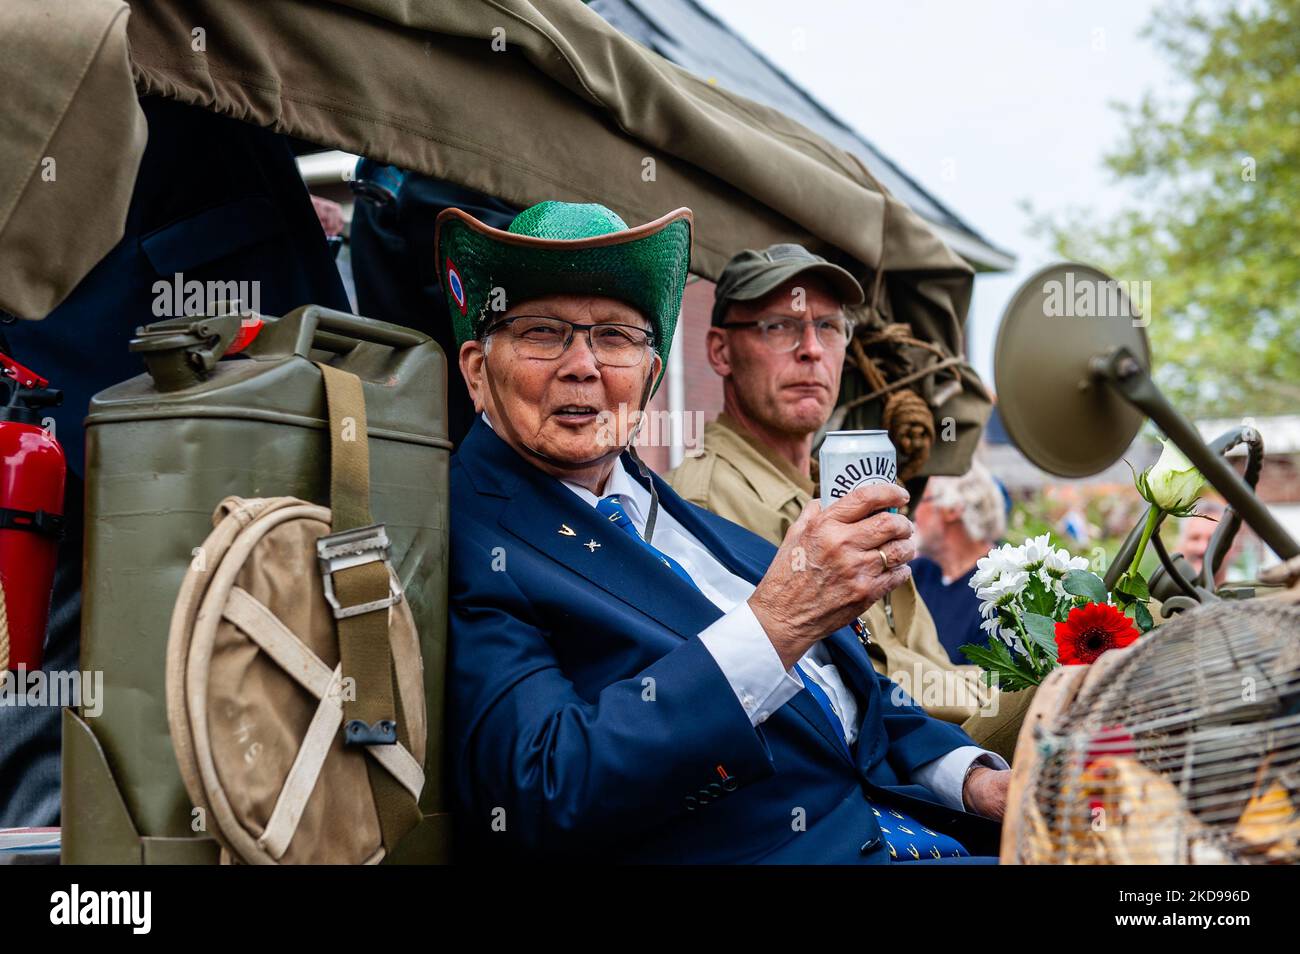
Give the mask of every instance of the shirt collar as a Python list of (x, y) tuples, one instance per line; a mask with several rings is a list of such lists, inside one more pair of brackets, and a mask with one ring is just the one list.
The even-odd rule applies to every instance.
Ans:
[(626, 513), (638, 530), (644, 526), (650, 503), (650, 495), (647, 489), (629, 474), (622, 460), (618, 458), (607, 480), (603, 494), (599, 498), (584, 486), (572, 481), (563, 480), (562, 483), (589, 505), (595, 507), (600, 499), (616, 495), (620, 497)]

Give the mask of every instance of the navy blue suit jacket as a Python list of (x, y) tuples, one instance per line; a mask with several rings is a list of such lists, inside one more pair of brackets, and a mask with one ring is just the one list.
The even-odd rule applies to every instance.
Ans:
[[(755, 728), (698, 634), (722, 615), (717, 607), (555, 479), (532, 466), (480, 419), (453, 458), (450, 580), (449, 755), (462, 814), (460, 826), (466, 860), (505, 853), (593, 855), (609, 860), (644, 862), (882, 863), (889, 857), (867, 797), (894, 804), (931, 827), (956, 836), (975, 854), (997, 854), (998, 824), (942, 805), (930, 791), (908, 780), (913, 769), (973, 741), (957, 727), (931, 718), (874, 671), (863, 646), (847, 626), (826, 638), (834, 662), (860, 701), (860, 734), (850, 757), (804, 691)], [(777, 551), (764, 539), (684, 501), (656, 476), (660, 504), (734, 573), (757, 583)]]

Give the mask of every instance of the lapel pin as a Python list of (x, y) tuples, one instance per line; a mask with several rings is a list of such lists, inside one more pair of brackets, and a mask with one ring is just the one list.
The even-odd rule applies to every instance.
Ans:
[(576, 535), (575, 531), (566, 524), (562, 524), (558, 531), (559, 534), (566, 536), (574, 536)]
[(595, 553), (593, 552), (602, 545), (593, 539), (583, 545), (588, 548), (590, 552)]

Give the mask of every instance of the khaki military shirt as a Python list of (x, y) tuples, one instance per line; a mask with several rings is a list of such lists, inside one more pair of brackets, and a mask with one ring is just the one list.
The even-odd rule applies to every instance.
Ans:
[(738, 425), (724, 414), (705, 425), (700, 454), (687, 458), (664, 479), (685, 499), (746, 528), (776, 545), (780, 544), (787, 530), (798, 518), (805, 503), (815, 496), (816, 488), (812, 480), (754, 438), (741, 432)]
[[(1022, 711), (1031, 693), (1000, 694), (984, 685), (977, 667), (952, 663), (938, 638), (934, 621), (910, 578), (885, 598), (872, 605), (862, 617), (872, 638), (867, 650), (877, 671), (892, 678), (934, 717), (960, 724), (977, 742), (1011, 760)], [(680, 496), (779, 545), (805, 504), (818, 493), (814, 482), (723, 414), (705, 426), (701, 452), (686, 459), (664, 477)]]

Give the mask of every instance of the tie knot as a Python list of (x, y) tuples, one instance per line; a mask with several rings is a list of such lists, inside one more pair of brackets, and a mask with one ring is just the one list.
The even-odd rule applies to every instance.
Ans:
[(631, 522), (617, 494), (599, 499), (595, 509), (611, 523), (617, 526), (622, 526)]

